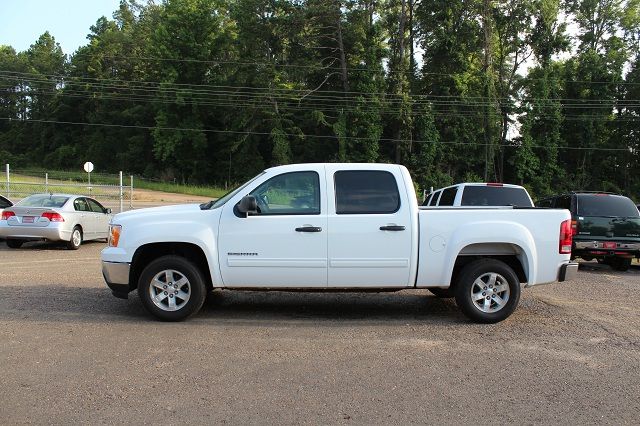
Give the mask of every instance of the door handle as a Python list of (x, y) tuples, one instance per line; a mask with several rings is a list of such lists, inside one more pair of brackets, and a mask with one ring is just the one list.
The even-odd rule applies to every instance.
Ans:
[(299, 227), (295, 228), (295, 231), (298, 232), (321, 232), (322, 230), (322, 228), (320, 227), (308, 226), (302, 226), (304, 227)]
[(401, 225), (388, 225), (384, 226), (381, 226), (379, 229), (383, 231), (403, 231), (405, 230), (405, 226)]

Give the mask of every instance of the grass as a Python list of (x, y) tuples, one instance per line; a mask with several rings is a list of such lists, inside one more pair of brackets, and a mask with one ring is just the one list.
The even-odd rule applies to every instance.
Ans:
[[(135, 189), (144, 189), (172, 193), (201, 196), (213, 198), (218, 198), (228, 192), (224, 188), (209, 186), (187, 185), (150, 181), (142, 179), (138, 179), (134, 178), (133, 184)], [(50, 188), (57, 192), (66, 192), (64, 185), (66, 183), (81, 184), (88, 185), (87, 174), (81, 173), (58, 171), (48, 171), (48, 178), (49, 183), (57, 186)], [(45, 178), (45, 171), (35, 170), (37, 171), (22, 171), (18, 173), (11, 173), (11, 181), (15, 182), (37, 184), (44, 184)], [(92, 186), (97, 185), (119, 185), (119, 176), (93, 173), (91, 177)], [(131, 181), (129, 176), (124, 176), (123, 179), (125, 187), (129, 186)]]

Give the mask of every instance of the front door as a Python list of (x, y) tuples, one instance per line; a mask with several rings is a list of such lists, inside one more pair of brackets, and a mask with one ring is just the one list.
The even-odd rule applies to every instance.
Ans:
[(323, 166), (310, 166), (309, 170), (285, 173), (270, 177), (239, 195), (253, 195), (257, 200), (258, 214), (245, 217), (237, 211), (237, 202), (226, 204), (222, 213), (219, 230), (218, 253), (223, 282), (226, 287), (269, 287), (273, 288), (304, 287), (324, 288), (327, 284), (327, 207), (322, 198), (326, 192)]

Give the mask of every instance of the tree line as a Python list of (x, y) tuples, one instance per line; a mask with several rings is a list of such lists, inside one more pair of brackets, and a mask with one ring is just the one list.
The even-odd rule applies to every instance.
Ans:
[(38, 166), (53, 169), (75, 169), (92, 160), (102, 172), (122, 170), (147, 177), (175, 180), (186, 183), (223, 185), (244, 180), (268, 166), (297, 162), (393, 162), (407, 165), (420, 188), (438, 187), (462, 181), (498, 181), (524, 184), (536, 196), (572, 189), (612, 190), (634, 195), (640, 191), (640, 0), (170, 0), (142, 2), (123, 0), (111, 19), (102, 16), (89, 30), (86, 44), (66, 56), (52, 34), (45, 32), (24, 52), (0, 45), (0, 161), (18, 167)]

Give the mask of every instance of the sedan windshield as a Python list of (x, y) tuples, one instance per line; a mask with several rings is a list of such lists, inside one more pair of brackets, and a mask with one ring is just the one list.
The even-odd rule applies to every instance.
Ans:
[(17, 206), (30, 207), (37, 207), (58, 208), (62, 207), (66, 203), (69, 198), (65, 196), (45, 195), (34, 195), (27, 197), (16, 204)]

